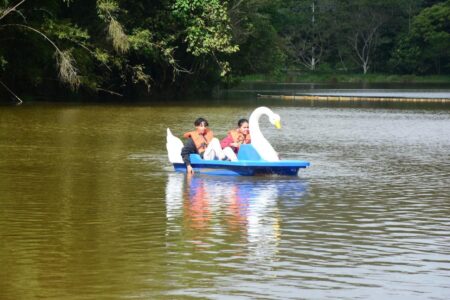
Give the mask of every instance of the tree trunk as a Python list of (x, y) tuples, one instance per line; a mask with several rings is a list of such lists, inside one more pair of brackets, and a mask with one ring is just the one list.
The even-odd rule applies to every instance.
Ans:
[(363, 65), (363, 74), (365, 75), (367, 72), (369, 68), (369, 66), (367, 62), (366, 61)]

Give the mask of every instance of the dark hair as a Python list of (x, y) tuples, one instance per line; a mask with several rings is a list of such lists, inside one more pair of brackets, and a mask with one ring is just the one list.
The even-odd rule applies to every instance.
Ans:
[(197, 118), (194, 123), (195, 126), (200, 126), (202, 122), (203, 123), (204, 123), (205, 126), (208, 126), (209, 125), (207, 120), (201, 117), (199, 118)]
[(238, 122), (238, 127), (240, 128), (241, 127), (243, 123), (249, 123), (249, 121), (247, 119), (243, 118), (242, 120), (241, 118)]

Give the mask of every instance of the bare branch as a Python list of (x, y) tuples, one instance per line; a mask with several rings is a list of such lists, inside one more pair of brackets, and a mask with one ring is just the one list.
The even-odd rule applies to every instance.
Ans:
[(233, 5), (230, 9), (230, 11), (235, 10), (241, 5), (244, 0), (240, 0), (238, 1), (234, 4)]
[(34, 32), (42, 36), (46, 40), (55, 48), (56, 52), (57, 63), (58, 63), (60, 79), (65, 82), (67, 82), (74, 90), (78, 87), (80, 83), (77, 73), (77, 71), (74, 65), (74, 61), (72, 57), (69, 52), (65, 52), (59, 49), (57, 45), (48, 37), (40, 31), (32, 27), (26, 25), (20, 24), (7, 24), (0, 26), (0, 28), (5, 27), (20, 27)]
[(0, 80), (0, 84), (12, 95), (13, 95), (16, 100), (18, 101), (17, 105), (21, 105), (23, 102), (23, 100), (19, 97), (10, 89)]
[(14, 11), (16, 11), (16, 8), (25, 2), (27, 0), (23, 0), (21, 1), (14, 6), (6, 9), (7, 10), (4, 10), (0, 16), (0, 20), (4, 18), (5, 16)]
[(109, 90), (101, 88), (96, 88), (97, 91), (101, 91), (109, 93), (113, 95), (123, 97), (123, 95), (119, 93)]

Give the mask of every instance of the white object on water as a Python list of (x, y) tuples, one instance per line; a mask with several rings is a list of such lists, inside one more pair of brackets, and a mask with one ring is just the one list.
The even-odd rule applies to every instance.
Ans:
[(262, 115), (267, 115), (271, 123), (278, 128), (281, 128), (280, 120), (280, 116), (274, 113), (273, 111), (266, 107), (259, 107), (252, 112), (249, 121), (249, 127), (251, 138), (251, 143), (263, 160), (271, 162), (275, 161), (279, 161), (278, 155), (271, 145), (263, 135), (259, 127), (259, 120)]
[(184, 145), (180, 139), (172, 134), (169, 128), (167, 128), (167, 139), (166, 146), (168, 154), (169, 161), (172, 163), (184, 163), (182, 158), (181, 155), (181, 151)]

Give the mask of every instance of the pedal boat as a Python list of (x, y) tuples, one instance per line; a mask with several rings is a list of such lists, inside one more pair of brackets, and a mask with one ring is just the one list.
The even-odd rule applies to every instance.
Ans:
[[(308, 167), (310, 163), (305, 161), (293, 160), (267, 161), (262, 159), (251, 144), (246, 145), (241, 145), (238, 155), (238, 161), (218, 160), (204, 160), (197, 154), (191, 154), (190, 157), (191, 165), (196, 173), (215, 175), (237, 175), (244, 176), (267, 175), (273, 174), (278, 175), (293, 176), (297, 176), (300, 169)], [(184, 163), (172, 163), (176, 172), (186, 172), (186, 167)]]
[[(310, 166), (310, 162), (295, 160), (280, 160), (277, 153), (263, 135), (260, 130), (259, 125), (259, 120), (262, 115), (266, 115), (271, 123), (277, 128), (281, 128), (280, 117), (267, 107), (258, 107), (252, 113), (249, 119), (249, 126), (252, 139), (251, 144), (245, 144), (241, 145), (237, 156), (238, 161), (218, 160), (204, 160), (197, 154), (190, 154), (191, 165), (196, 173), (216, 175), (237, 175), (248, 176), (274, 174), (281, 175), (296, 176), (300, 169)], [(173, 164), (175, 171), (180, 172), (186, 172), (186, 167), (180, 155), (183, 144), (180, 139), (174, 136), (167, 127), (167, 148), (169, 161)]]

